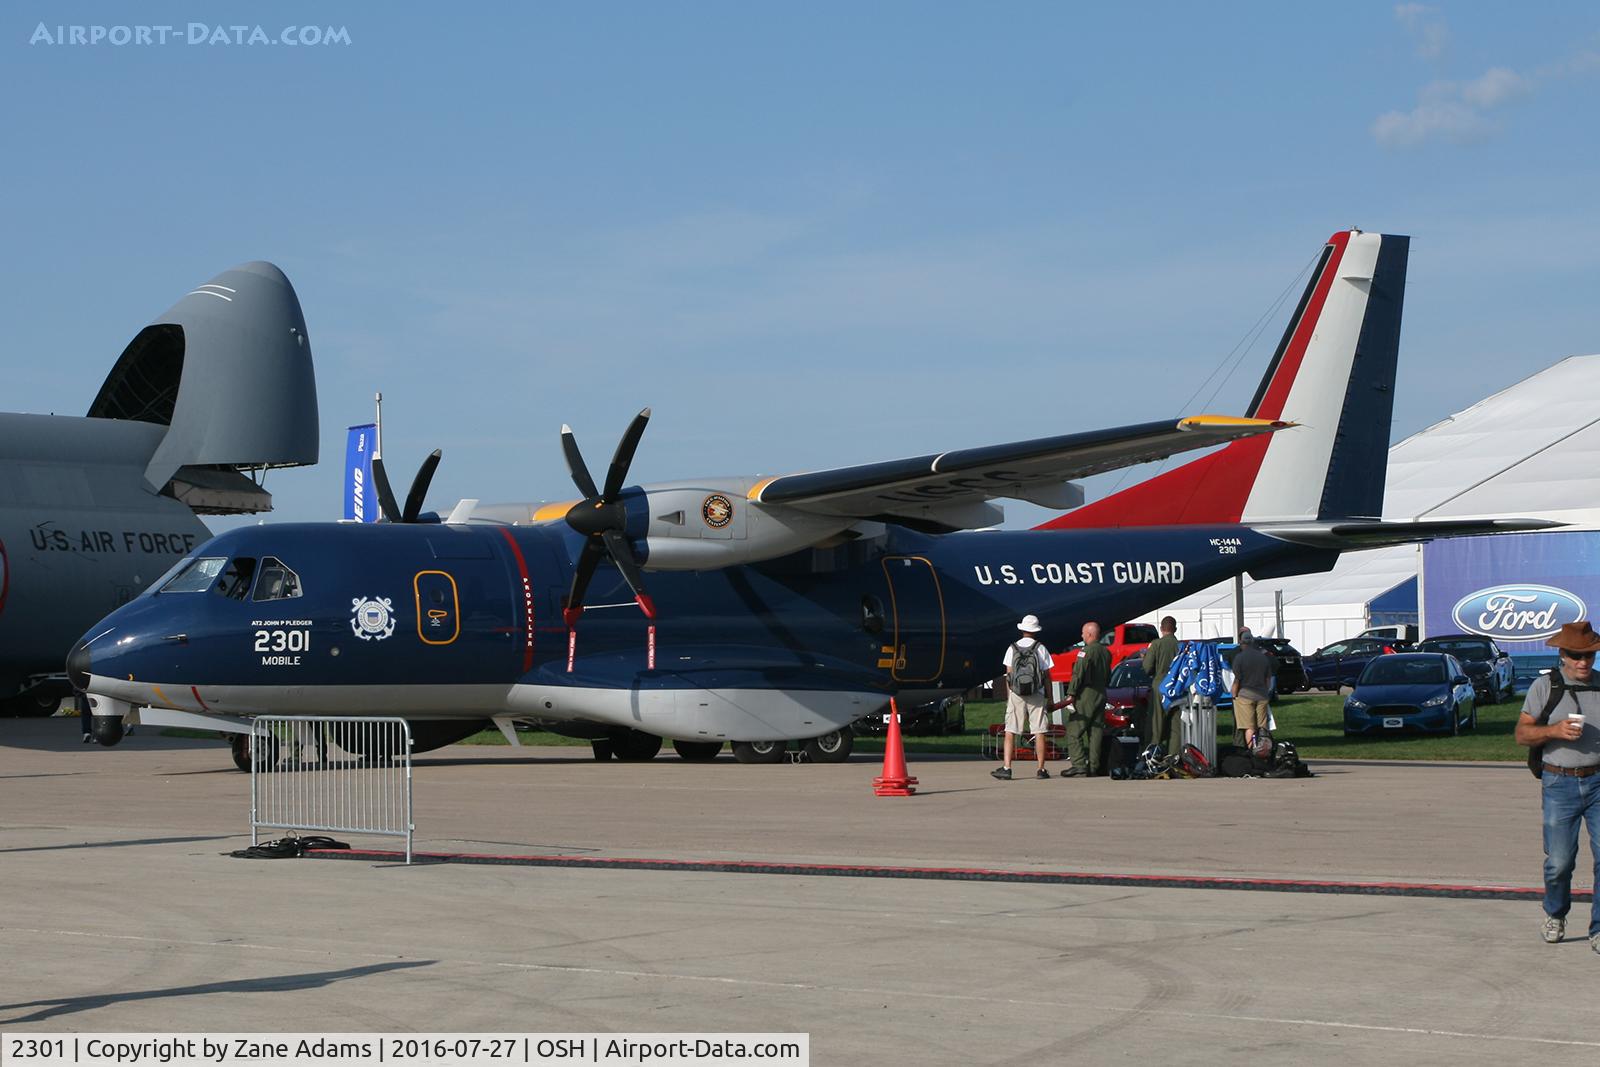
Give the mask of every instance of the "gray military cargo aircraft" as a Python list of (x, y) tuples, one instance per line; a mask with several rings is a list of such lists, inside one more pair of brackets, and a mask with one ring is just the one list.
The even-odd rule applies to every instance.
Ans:
[(271, 497), (260, 481), (266, 469), (316, 463), (319, 446), (317, 399), (310, 343), (297, 295), (284, 274), (271, 263), (250, 261), (195, 287), (138, 333), (121, 354), (84, 417), (0, 413), (0, 714), (47, 714), (69, 693), (63, 666), (65, 654), (87, 627), (146, 588), (211, 535), (197, 515), (270, 511)]

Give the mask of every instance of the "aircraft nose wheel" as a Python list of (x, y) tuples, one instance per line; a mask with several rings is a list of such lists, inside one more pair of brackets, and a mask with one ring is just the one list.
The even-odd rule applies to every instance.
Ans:
[[(254, 735), (238, 733), (233, 733), (229, 739), (230, 749), (234, 763), (239, 770), (248, 772), (251, 768), (251, 752)], [(278, 752), (278, 742), (276, 737), (261, 738), (263, 742), (256, 754), (258, 769), (267, 770), (276, 764)]]

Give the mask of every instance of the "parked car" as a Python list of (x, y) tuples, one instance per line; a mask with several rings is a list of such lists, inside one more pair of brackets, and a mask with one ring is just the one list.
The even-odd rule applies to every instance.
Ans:
[[(1142, 654), (1149, 644), (1160, 636), (1156, 626), (1149, 624), (1125, 623), (1103, 630), (1100, 640), (1109, 650), (1111, 663), (1113, 669), (1126, 658)], [(1054, 665), (1051, 675), (1054, 681), (1069, 682), (1074, 664), (1083, 647), (1084, 642), (1080, 641), (1054, 657)]]
[(1459, 660), (1473, 683), (1480, 702), (1495, 704), (1510, 699), (1514, 691), (1515, 670), (1511, 657), (1500, 649), (1495, 640), (1482, 636), (1457, 634), (1428, 638), (1418, 646), (1417, 651), (1448, 654)]
[(1418, 639), (1419, 633), (1417, 624), (1398, 624), (1368, 628), (1355, 636), (1359, 638), (1374, 638), (1391, 643), (1400, 642), (1407, 646), (1414, 646)]
[(1346, 685), (1355, 685), (1365, 667), (1376, 658), (1396, 651), (1393, 641), (1359, 637), (1336, 642), (1320, 649), (1302, 660), (1303, 671), (1309, 687), (1321, 689), (1335, 690)]
[(1286, 639), (1257, 637), (1256, 644), (1274, 660), (1276, 692), (1289, 693), (1309, 688), (1302, 663), (1302, 654)]
[(1474, 729), (1477, 720), (1475, 690), (1462, 665), (1455, 657), (1440, 653), (1398, 653), (1369, 660), (1344, 706), (1344, 731), (1346, 735), (1417, 730), (1458, 734), (1462, 728)]
[(1129, 719), (1135, 719), (1147, 706), (1151, 683), (1138, 658), (1125, 659), (1111, 670), (1106, 695), (1105, 714), (1107, 727), (1119, 727), (1127, 724)]
[[(962, 694), (906, 693), (897, 699), (902, 731), (909, 734), (933, 735), (946, 734), (959, 734), (965, 731), (965, 702)], [(881, 713), (874, 713), (863, 717), (852, 724), (852, 732), (858, 736), (881, 736), (886, 733), (888, 710), (886, 706)]]

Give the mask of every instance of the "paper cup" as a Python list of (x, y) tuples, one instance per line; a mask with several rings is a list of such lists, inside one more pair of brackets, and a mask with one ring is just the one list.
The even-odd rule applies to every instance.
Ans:
[(1581, 728), (1583, 728), (1586, 720), (1586, 715), (1579, 713), (1581, 714), (1569, 714), (1567, 721), (1575, 723)]

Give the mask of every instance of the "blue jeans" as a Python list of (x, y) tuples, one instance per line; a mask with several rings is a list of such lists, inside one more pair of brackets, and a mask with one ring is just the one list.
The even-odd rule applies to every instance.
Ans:
[[(1543, 837), (1545, 854), (1544, 874), (1545, 888), (1544, 908), (1548, 916), (1565, 919), (1571, 906), (1571, 881), (1577, 858), (1580, 827), (1586, 819), (1596, 884), (1600, 884), (1600, 775), (1579, 778), (1553, 774), (1547, 771), (1542, 776)], [(1600, 936), (1600, 891), (1594, 896), (1587, 937)]]

